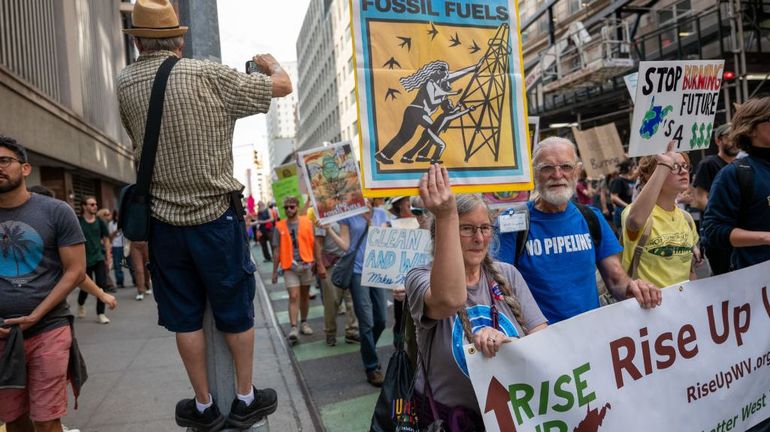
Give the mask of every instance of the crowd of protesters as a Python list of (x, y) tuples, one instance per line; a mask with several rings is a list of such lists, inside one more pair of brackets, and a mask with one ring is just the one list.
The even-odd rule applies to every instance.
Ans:
[[(446, 170), (434, 165), (420, 182), (420, 197), (386, 199), (387, 219), (376, 220), (380, 203), (372, 201), (370, 212), (316, 229), (318, 250), (314, 257), (323, 289), (326, 317), (327, 345), (336, 344), (336, 316), (344, 294), (350, 293), (356, 316), (347, 318), (348, 325), (358, 317), (362, 360), (368, 383), (377, 386), (382, 384), (381, 366), (374, 346), (385, 325), (386, 291), (361, 285), (361, 276), (364, 244), (354, 247), (370, 226), (393, 226), (395, 218), (415, 218), (415, 227), (430, 228), (435, 253), (432, 264), (408, 272), (403, 293), (398, 288), (391, 294), (395, 304), (406, 296), (419, 357), (415, 390), (418, 398), (427, 393), (437, 411), (418, 406), (418, 419), (427, 427), (436, 413), (446, 421), (454, 421), (452, 430), (482, 430), (481, 417), (464, 364), (453, 349), (468, 341), (486, 355), (493, 356), (502, 344), (600, 306), (598, 279), (616, 301), (633, 298), (645, 309), (661, 305), (663, 288), (694, 278), (706, 256), (721, 256), (713, 250), (730, 250), (728, 269), (737, 269), (770, 259), (770, 183), (767, 176), (770, 141), (770, 98), (750, 100), (739, 107), (732, 124), (717, 128), (715, 136), (723, 169), (710, 171), (714, 158), (702, 160), (693, 180), (689, 154), (673, 152), (671, 144), (665, 153), (622, 162), (611, 180), (594, 185), (585, 176), (574, 144), (565, 138), (545, 138), (533, 151), (535, 190), (527, 205), (529, 224), (525, 232), (502, 233), (496, 225), (497, 216), (478, 195), (453, 195)], [(324, 252), (338, 259), (346, 254), (356, 254), (350, 290), (340, 290), (329, 281), (329, 261)], [(746, 152), (746, 163), (754, 172), (750, 194), (742, 203), (737, 171), (743, 166), (733, 162), (738, 153), (732, 142)], [(496, 306), (495, 326), (471, 328), (467, 317), (489, 314), (491, 304)], [(705, 211), (700, 225), (691, 214), (699, 208)], [(712, 183), (705, 198), (696, 190)], [(715, 261), (710, 274), (724, 273)], [(547, 273), (548, 268), (561, 268), (565, 271)], [(464, 332), (451, 331), (457, 325)]]

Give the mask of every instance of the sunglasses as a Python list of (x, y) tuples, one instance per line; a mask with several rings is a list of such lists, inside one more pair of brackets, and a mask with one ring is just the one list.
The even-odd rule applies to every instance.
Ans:
[(285, 204), (284, 209), (295, 209), (296, 207), (296, 205), (286, 205)]

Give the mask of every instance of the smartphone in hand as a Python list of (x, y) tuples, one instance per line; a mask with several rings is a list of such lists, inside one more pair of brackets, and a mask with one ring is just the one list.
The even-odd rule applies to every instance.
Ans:
[(260, 71), (256, 63), (252, 60), (248, 60), (245, 65), (246, 73), (249, 74), (260, 72)]

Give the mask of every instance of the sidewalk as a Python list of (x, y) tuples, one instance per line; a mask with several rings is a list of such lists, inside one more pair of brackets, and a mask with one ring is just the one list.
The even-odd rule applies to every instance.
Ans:
[[(156, 304), (150, 295), (141, 302), (134, 301), (135, 288), (118, 289), (118, 309), (106, 312), (112, 321), (108, 326), (95, 322), (95, 299), (90, 296), (86, 303), (88, 314), (86, 318), (76, 320), (76, 335), (88, 367), (89, 376), (78, 402), (79, 410), (73, 410), (74, 402), (70, 392), (70, 406), (68, 415), (63, 419), (63, 424), (71, 428), (79, 428), (82, 432), (173, 431), (184, 430), (175, 425), (174, 410), (178, 399), (192, 397), (193, 393), (177, 351), (174, 335), (157, 325)], [(316, 430), (301, 384), (297, 379), (283, 338), (279, 331), (261, 279), (257, 276), (257, 293), (255, 299), (255, 313), (256, 319), (254, 379), (257, 387), (273, 387), (279, 395), (278, 410), (268, 417), (270, 431), (309, 431)], [(76, 309), (77, 289), (68, 299)]]

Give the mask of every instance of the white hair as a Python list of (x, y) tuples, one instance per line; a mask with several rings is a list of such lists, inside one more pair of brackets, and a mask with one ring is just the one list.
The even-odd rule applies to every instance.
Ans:
[(555, 137), (549, 137), (539, 142), (538, 143), (533, 150), (533, 164), (537, 165), (541, 153), (544, 149), (560, 145), (568, 146), (572, 149), (577, 163), (579, 160), (576, 147), (574, 143), (568, 139), (554, 136)]

